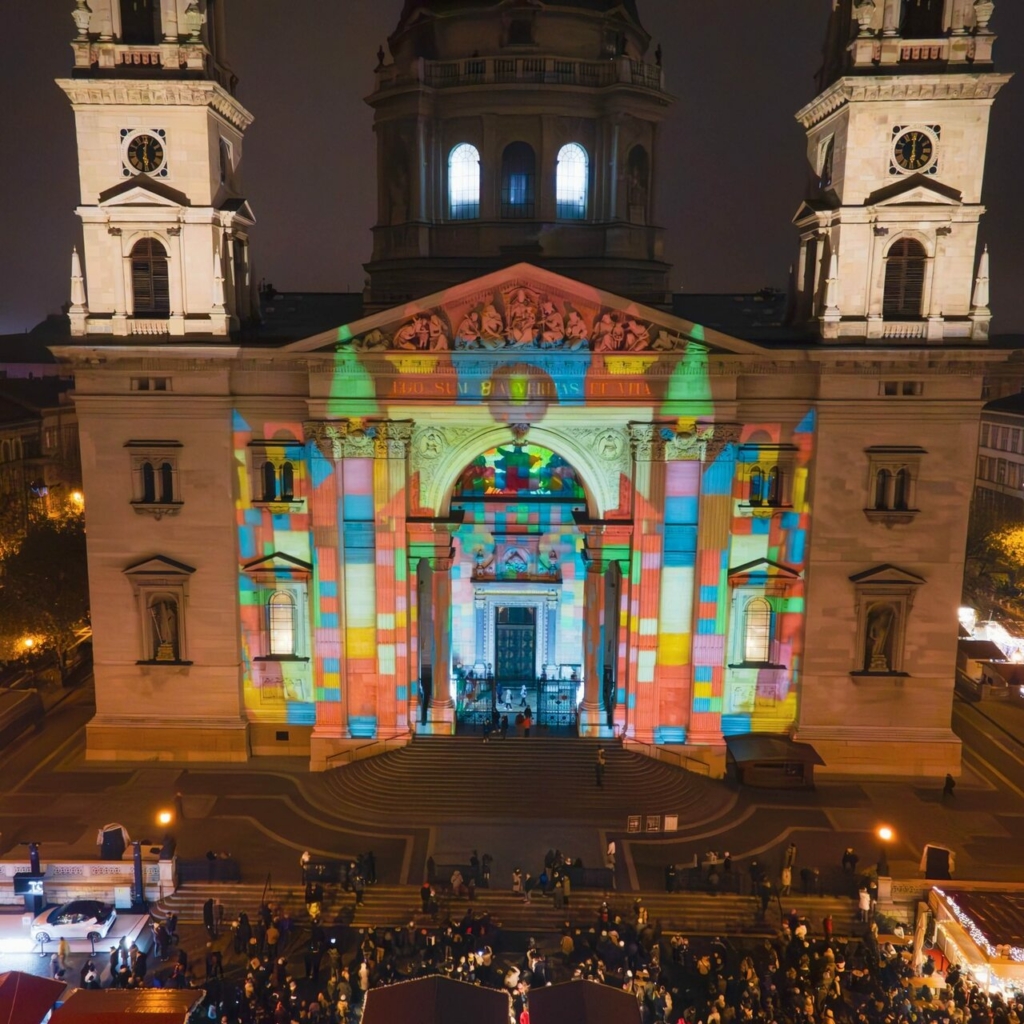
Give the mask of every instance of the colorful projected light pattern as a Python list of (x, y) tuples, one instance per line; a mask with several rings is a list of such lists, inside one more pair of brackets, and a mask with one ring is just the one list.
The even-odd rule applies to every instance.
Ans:
[[(719, 742), (723, 733), (784, 732), (796, 721), (804, 626), (804, 574), (811, 513), (806, 490), (816, 428), (813, 412), (780, 422), (721, 422), (712, 394), (711, 374), (731, 372), (698, 326), (682, 334), (679, 321), (655, 322), (651, 313), (553, 275), (515, 269), (452, 290), (423, 309), (414, 305), (341, 329), (329, 350), (307, 348), (317, 389), (317, 423), (256, 421), (235, 413), (235, 444), (245, 707), (251, 721), (314, 725), (322, 736), (383, 737), (402, 734), (418, 719), (419, 645), (438, 644), (436, 629), (421, 636), (417, 570), (429, 566), (431, 608), (449, 624), (450, 667), (492, 660), (481, 637), (496, 594), (537, 607), (546, 663), (610, 668), (615, 688), (614, 722), (624, 734), (664, 743)], [(269, 603), (282, 590), (296, 599), (294, 654), (269, 656)], [(262, 465), (292, 463), (295, 493), (264, 501)]]
[(529, 444), (512, 444), (491, 449), (474, 459), (464, 472), (454, 490), (454, 497), (522, 498), (541, 497), (580, 501), (585, 500), (585, 492), (578, 480), (575, 471), (564, 458), (548, 449)]

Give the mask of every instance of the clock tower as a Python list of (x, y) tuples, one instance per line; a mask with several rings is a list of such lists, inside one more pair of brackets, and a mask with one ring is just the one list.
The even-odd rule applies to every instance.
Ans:
[(234, 96), (236, 81), (224, 57), (224, 0), (78, 0), (72, 15), (76, 29), (73, 75), (58, 82), (73, 104), (78, 139), (84, 262), (76, 252), (72, 261), (72, 305), (70, 311), (72, 335), (204, 335), (227, 336), (252, 314), (248, 230), (255, 221), (241, 190), (240, 168), (243, 134), (253, 118)]
[(796, 115), (808, 137), (809, 182), (806, 197), (795, 218), (802, 239), (794, 277), (796, 318), (825, 343), (983, 343), (989, 336), (988, 253), (978, 253), (978, 227), (983, 212), (982, 188), (990, 113), (995, 96), (1010, 76), (994, 72), (993, 0), (834, 0), (818, 96)]

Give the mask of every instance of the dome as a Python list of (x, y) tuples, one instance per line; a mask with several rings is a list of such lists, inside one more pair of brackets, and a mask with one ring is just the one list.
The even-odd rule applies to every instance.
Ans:
[[(447, 14), (465, 10), (481, 10), (500, 7), (502, 0), (405, 0), (404, 6), (399, 24), (400, 28), (404, 27), (417, 11), (434, 14)], [(543, 5), (549, 4), (563, 8), (573, 8), (598, 13), (607, 13), (620, 8), (635, 22), (639, 25), (639, 14), (637, 8), (637, 0), (538, 0)]]

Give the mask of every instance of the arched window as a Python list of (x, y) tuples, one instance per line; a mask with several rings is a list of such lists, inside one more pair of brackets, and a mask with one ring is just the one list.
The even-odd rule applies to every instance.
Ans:
[(759, 505), (762, 503), (764, 491), (764, 478), (762, 470), (758, 467), (754, 467), (751, 471), (750, 475), (749, 496), (748, 500), (750, 505)]
[(893, 509), (904, 511), (909, 508), (910, 488), (910, 475), (908, 469), (900, 469), (895, 474), (894, 484)]
[(294, 656), (296, 652), (296, 606), (292, 595), (283, 591), (277, 591), (270, 596), (268, 608), (269, 653), (273, 656)]
[(778, 466), (771, 468), (768, 474), (767, 483), (767, 489), (765, 501), (770, 506), (778, 506), (782, 504), (782, 472)]
[(286, 462), (281, 466), (280, 477), (280, 496), (283, 501), (291, 501), (294, 497), (294, 470), (291, 462)]
[(160, 0), (120, 0), (121, 28), (121, 41), (128, 44), (145, 45), (158, 45), (162, 40), (160, 13)]
[(532, 219), (535, 215), (535, 154), (533, 148), (525, 142), (514, 142), (505, 148), (502, 158), (502, 194), (501, 217), (508, 219)]
[(563, 146), (558, 153), (556, 172), (556, 190), (557, 216), (562, 219), (585, 219), (587, 215), (589, 180), (589, 159), (586, 151), (579, 143), (570, 143)]
[(874, 504), (875, 510), (883, 510), (889, 508), (889, 496), (891, 473), (885, 469), (881, 469), (876, 473), (875, 483)]
[(904, 13), (901, 34), (905, 39), (937, 39), (944, 36), (944, 12), (945, 0), (904, 0)]
[(263, 463), (261, 471), (262, 477), (262, 500), (266, 502), (274, 502), (277, 498), (277, 484), (275, 466), (268, 461)]
[(156, 317), (166, 317), (170, 314), (168, 265), (166, 251), (157, 240), (146, 238), (137, 242), (132, 249), (131, 260), (133, 307), (134, 314)]
[(754, 598), (748, 602), (745, 609), (744, 630), (744, 663), (768, 663), (770, 658), (772, 613), (769, 602), (763, 598)]
[(142, 477), (142, 502), (152, 503), (156, 501), (155, 472), (153, 464), (149, 462), (144, 462), (141, 467)]
[(632, 223), (647, 224), (650, 175), (650, 166), (647, 151), (643, 146), (638, 145), (633, 147), (628, 156), (627, 175), (629, 219)]
[(160, 484), (161, 502), (170, 503), (174, 501), (173, 477), (173, 466), (168, 462), (163, 462), (160, 467)]
[(474, 219), (479, 217), (480, 207), (480, 161), (478, 149), (467, 143), (462, 143), (452, 149), (449, 159), (449, 213), (451, 219)]
[(923, 245), (914, 238), (900, 238), (889, 249), (886, 259), (883, 311), (885, 317), (891, 319), (921, 317), (922, 311), (925, 269), (927, 256)]

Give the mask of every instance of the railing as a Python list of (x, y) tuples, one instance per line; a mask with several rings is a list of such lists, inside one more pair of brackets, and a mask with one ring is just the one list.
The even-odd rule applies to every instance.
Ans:
[(423, 61), (417, 66), (401, 70), (392, 65), (378, 70), (378, 87), (384, 89), (420, 81), (433, 88), (447, 88), (485, 84), (543, 84), (601, 88), (617, 84), (628, 84), (659, 91), (664, 91), (663, 74), (659, 66), (628, 58), (602, 61), (586, 61), (567, 58), (541, 57), (475, 57), (454, 61)]
[(903, 322), (889, 322), (884, 325), (883, 332), (883, 339), (922, 339), (926, 337), (927, 331), (927, 325), (923, 323)]
[(404, 747), (412, 740), (412, 733), (389, 739), (373, 739), (357, 746), (348, 748), (326, 757), (326, 765), (328, 769), (371, 757)]
[(157, 335), (169, 333), (169, 324), (168, 320), (162, 319), (151, 320), (130, 318), (129, 321), (131, 334), (136, 335)]
[(916, 40), (904, 43), (900, 49), (900, 62), (926, 62), (947, 60), (949, 55), (949, 47), (948, 40)]

